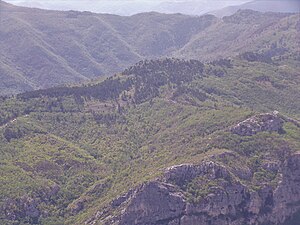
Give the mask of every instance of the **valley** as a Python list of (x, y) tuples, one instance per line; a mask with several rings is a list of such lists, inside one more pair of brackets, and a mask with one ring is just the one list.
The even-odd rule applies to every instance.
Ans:
[(86, 12), (45, 10), (15, 6), (0, 0), (0, 225), (23, 225), (28, 224), (51, 225), (187, 225), (195, 224), (212, 225), (268, 225), (297, 225), (300, 218), (300, 92), (299, 13), (261, 12), (247, 9), (239, 10), (222, 18), (211, 15), (196, 16), (150, 12), (127, 16)]
[(299, 20), (298, 14), (280, 13), (261, 13), (249, 10), (239, 11), (234, 15), (220, 19), (212, 15), (196, 16), (191, 16), (179, 14), (142, 13), (128, 17), (105, 14), (98, 14), (87, 12), (65, 11), (53, 11), (13, 6), (1, 0), (0, 4), (1, 12), (0, 16), (1, 54), (0, 71), (1, 79), (0, 94), (9, 95), (27, 91), (83, 82), (120, 72), (141, 60), (165, 57), (174, 57), (184, 59), (194, 59), (202, 61), (210, 61), (226, 57), (231, 57), (247, 51), (265, 51), (271, 47), (285, 51), (295, 51), (299, 46), (297, 39)]

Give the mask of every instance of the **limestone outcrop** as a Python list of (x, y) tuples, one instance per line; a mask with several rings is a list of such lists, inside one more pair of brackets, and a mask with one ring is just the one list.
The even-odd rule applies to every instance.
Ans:
[[(233, 225), (282, 224), (300, 211), (300, 151), (291, 155), (278, 167), (270, 168), (277, 171), (280, 178), (276, 184), (267, 184), (255, 191), (250, 185), (243, 184), (235, 174), (225, 166), (217, 162), (208, 160), (197, 165), (189, 164), (177, 165), (166, 169), (164, 176), (159, 179), (143, 184), (117, 199), (106, 209), (106, 213), (99, 213), (85, 224), (95, 224), (100, 221), (101, 224), (138, 225), (153, 225), (157, 224), (172, 225), (189, 225), (193, 224), (210, 225), (221, 225), (228, 224)], [(191, 199), (191, 184), (196, 185), (197, 191), (202, 190), (198, 198)], [(106, 217), (106, 215), (111, 215), (111, 210), (117, 210), (121, 212), (118, 216), (112, 217)]]
[(283, 120), (278, 114), (278, 112), (274, 112), (272, 113), (268, 113), (256, 115), (249, 118), (241, 122), (234, 126), (230, 129), (232, 133), (243, 136), (250, 136), (260, 132), (268, 131), (271, 132), (280, 132), (282, 129), (284, 121)]

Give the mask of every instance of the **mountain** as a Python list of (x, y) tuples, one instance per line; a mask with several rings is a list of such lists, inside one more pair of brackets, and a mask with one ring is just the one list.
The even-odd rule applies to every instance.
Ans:
[(281, 51), (275, 48), (263, 52), (246, 52), (234, 57), (205, 62), (171, 58), (155, 60), (144, 60), (103, 81), (93, 81), (80, 86), (59, 87), (23, 93), (10, 97), (0, 97), (0, 185), (0, 212), (1, 224), (154, 224), (253, 224), (297, 224), (300, 206), (299, 179), (300, 160), (299, 156), (300, 140), (300, 82), (299, 53)]
[(211, 11), (216, 10), (214, 11), (219, 10), (225, 7), (232, 6), (240, 5), (246, 2), (247, 2), (247, 0), (243, 1), (218, 1), (217, 3), (213, 1), (201, 0), (188, 0), (186, 1), (163, 1), (153, 8), (152, 10), (157, 12), (166, 13), (180, 13), (188, 15), (202, 15)]
[(128, 17), (124, 17), (107, 14), (96, 14), (88, 12), (65, 11), (55, 11), (18, 7), (6, 3), (1, 0), (0, 53), (0, 94), (5, 95), (16, 94), (21, 92), (67, 84), (87, 81), (122, 71), (127, 67), (143, 59), (149, 58), (172, 57), (189, 59), (212, 60), (219, 58), (236, 55), (242, 51), (253, 51), (257, 50), (266, 51), (271, 47), (291, 51), (296, 51), (299, 18), (296, 14), (269, 13), (260, 13), (252, 11), (239, 11), (235, 15), (221, 19), (208, 15), (199, 17), (176, 14), (143, 13)]
[[(212, 23), (213, 18), (193, 18), (182, 15), (168, 15), (153, 13), (140, 14), (130, 17), (123, 17), (105, 14), (94, 14), (86, 12), (81, 13), (73, 11), (64, 12), (56, 11), (49, 11), (18, 7), (1, 2), (1, 64), (1, 77), (4, 81), (1, 86), (2, 93), (12, 93), (32, 89), (49, 87), (66, 83), (76, 82), (121, 71), (130, 65), (146, 57), (155, 57), (164, 55), (172, 49), (183, 45), (198, 30), (204, 29)], [(192, 27), (186, 27), (181, 31), (183, 25), (196, 24)], [(170, 44), (169, 39), (173, 40)], [(18, 83), (22, 84), (16, 87)]]
[(89, 4), (85, 4), (84, 2), (75, 0), (62, 1), (60, 0), (46, 0), (42, 1), (28, 0), (19, 1), (11, 0), (5, 0), (8, 2), (19, 6), (32, 7), (36, 7), (44, 9), (55, 10), (68, 10), (85, 11), (89, 11), (97, 13), (107, 13), (120, 15), (124, 16), (128, 16), (133, 15), (138, 13), (149, 12), (154, 11), (162, 13), (181, 13), (191, 15), (200, 15), (209, 11), (216, 10), (223, 8), (223, 7), (241, 4), (246, 2), (250, 0), (242, 0), (220, 1), (216, 3), (211, 1), (203, 0), (158, 0), (136, 0), (132, 1), (112, 0), (103, 0), (99, 1), (95, 0), (89, 0)]
[(249, 9), (261, 12), (272, 12), (293, 13), (300, 13), (300, 5), (299, 1), (295, 0), (287, 0), (283, 1), (277, 0), (253, 0), (255, 1), (248, 2), (240, 5), (234, 6), (229, 6), (219, 10), (212, 11), (211, 14), (221, 18), (225, 16), (228, 16), (233, 14), (239, 10)]

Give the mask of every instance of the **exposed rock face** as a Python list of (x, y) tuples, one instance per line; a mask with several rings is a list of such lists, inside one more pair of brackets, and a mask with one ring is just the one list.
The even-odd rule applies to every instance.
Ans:
[(273, 205), (274, 205), (273, 212), (273, 217), (270, 218), (273, 223), (276, 223), (277, 220), (283, 222), (287, 216), (291, 215), (296, 212), (300, 210), (300, 151), (287, 159), (283, 168), (282, 175), (282, 180), (280, 184), (276, 189), (273, 196), (274, 200)]
[[(288, 218), (300, 211), (300, 151), (290, 156), (280, 168), (281, 179), (275, 186), (265, 185), (257, 191), (252, 190), (251, 188), (243, 184), (225, 167), (215, 162), (211, 161), (204, 162), (198, 165), (186, 164), (171, 167), (167, 169), (163, 178), (159, 180), (146, 183), (131, 191), (126, 195), (115, 200), (107, 211), (108, 216), (110, 210), (118, 208), (123, 211), (120, 216), (107, 218), (101, 213), (86, 224), (93, 224), (99, 220), (108, 224), (133, 225), (152, 225), (156, 224), (173, 225), (189, 225), (194, 224), (209, 225), (221, 225), (228, 224), (232, 225), (283, 224)], [(215, 184), (209, 187), (209, 191), (196, 201), (189, 201), (187, 193), (187, 186), (197, 178), (207, 179), (207, 183), (212, 182)], [(207, 185), (203, 182), (203, 186)]]
[(231, 128), (231, 132), (242, 136), (250, 136), (255, 134), (259, 132), (269, 131), (270, 132), (278, 132), (283, 129), (282, 128), (284, 122), (280, 116), (275, 112), (273, 114), (269, 113), (256, 115), (243, 121), (236, 125)]
[(207, 162), (205, 162), (199, 165), (188, 164), (184, 164), (171, 167), (167, 169), (166, 168), (165, 177), (166, 182), (174, 183), (179, 186), (182, 186), (188, 182), (192, 180), (198, 176), (202, 176), (207, 175), (209, 179), (214, 179), (222, 177), (223, 178), (229, 178), (229, 174), (225, 167), (219, 165), (211, 161)]
[(3, 209), (7, 218), (11, 220), (15, 220), (19, 218), (27, 217), (31, 218), (32, 221), (37, 221), (41, 213), (39, 209), (38, 208), (38, 204), (39, 202), (37, 200), (27, 196), (23, 196), (22, 198), (15, 200), (7, 200), (4, 209)]
[(129, 205), (126, 209), (120, 220), (120, 224), (125, 224), (129, 225), (134, 224), (148, 224), (167, 223), (175, 218), (178, 218), (182, 215), (185, 208), (185, 201), (181, 192), (176, 192), (176, 188), (172, 185), (160, 182), (151, 182), (141, 186), (139, 190), (133, 195), (131, 201)]
[(32, 196), (26, 195), (23, 196), (19, 198), (11, 199), (7, 199), (4, 204), (0, 209), (9, 221), (10, 220), (21, 220), (25, 218), (28, 218), (33, 224), (37, 224), (41, 215), (47, 215), (48, 211), (42, 211), (39, 206), (42, 203), (46, 203), (50, 202), (51, 197), (55, 196), (58, 192), (59, 192), (60, 188), (58, 185), (54, 185), (50, 187), (39, 191), (39, 194), (32, 194)]

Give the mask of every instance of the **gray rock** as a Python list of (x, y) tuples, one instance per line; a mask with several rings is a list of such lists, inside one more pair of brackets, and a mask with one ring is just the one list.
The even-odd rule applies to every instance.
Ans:
[(208, 161), (198, 165), (187, 164), (177, 165), (166, 169), (165, 174), (165, 181), (169, 183), (173, 183), (181, 187), (186, 183), (190, 181), (199, 176), (201, 176), (205, 175), (212, 179), (221, 178), (228, 178), (229, 174), (225, 167), (215, 163), (212, 161)]
[[(204, 162), (198, 165), (184, 164), (171, 167), (167, 169), (163, 178), (159, 180), (146, 183), (131, 191), (126, 195), (121, 198), (120, 204), (114, 204), (120, 200), (112, 202), (111, 210), (118, 206), (122, 212), (118, 217), (107, 218), (99, 217), (95, 217), (86, 224), (93, 224), (99, 220), (107, 224), (132, 225), (152, 225), (156, 224), (173, 225), (191, 225), (195, 224), (208, 225), (222, 225), (227, 224), (234, 225), (281, 224), (300, 210), (300, 151), (288, 157), (286, 161), (281, 165), (278, 164), (270, 166), (271, 170), (275, 169), (281, 172), (282, 176), (281, 180), (275, 188), (270, 185), (266, 185), (258, 191), (254, 191), (247, 186), (242, 184), (223, 166), (212, 161)], [(207, 195), (203, 197), (197, 202), (191, 202), (186, 200), (185, 191), (183, 187), (198, 176), (205, 177), (211, 180), (224, 180), (220, 186), (212, 187)], [(108, 210), (106, 215), (111, 215)]]
[(277, 112), (273, 112), (275, 113), (269, 113), (256, 115), (247, 119), (246, 120), (241, 122), (234, 126), (230, 129), (232, 133), (243, 136), (250, 136), (255, 134), (259, 132), (269, 131), (270, 132), (278, 132), (282, 130), (283, 124), (284, 123), (283, 119), (279, 116)]
[(185, 202), (182, 194), (177, 192), (173, 185), (167, 184), (160, 182), (155, 181), (142, 185), (137, 192), (133, 195), (130, 203), (125, 212), (121, 217), (119, 224), (126, 225), (133, 225), (131, 224), (141, 225), (163, 223), (167, 224), (173, 220), (182, 216), (185, 208)]
[(28, 196), (24, 196), (18, 199), (8, 199), (5, 203), (2, 210), (6, 216), (7, 219), (12, 220), (16, 220), (27, 217), (31, 218), (32, 221), (37, 221), (41, 213), (39, 209), (38, 208), (39, 201)]

